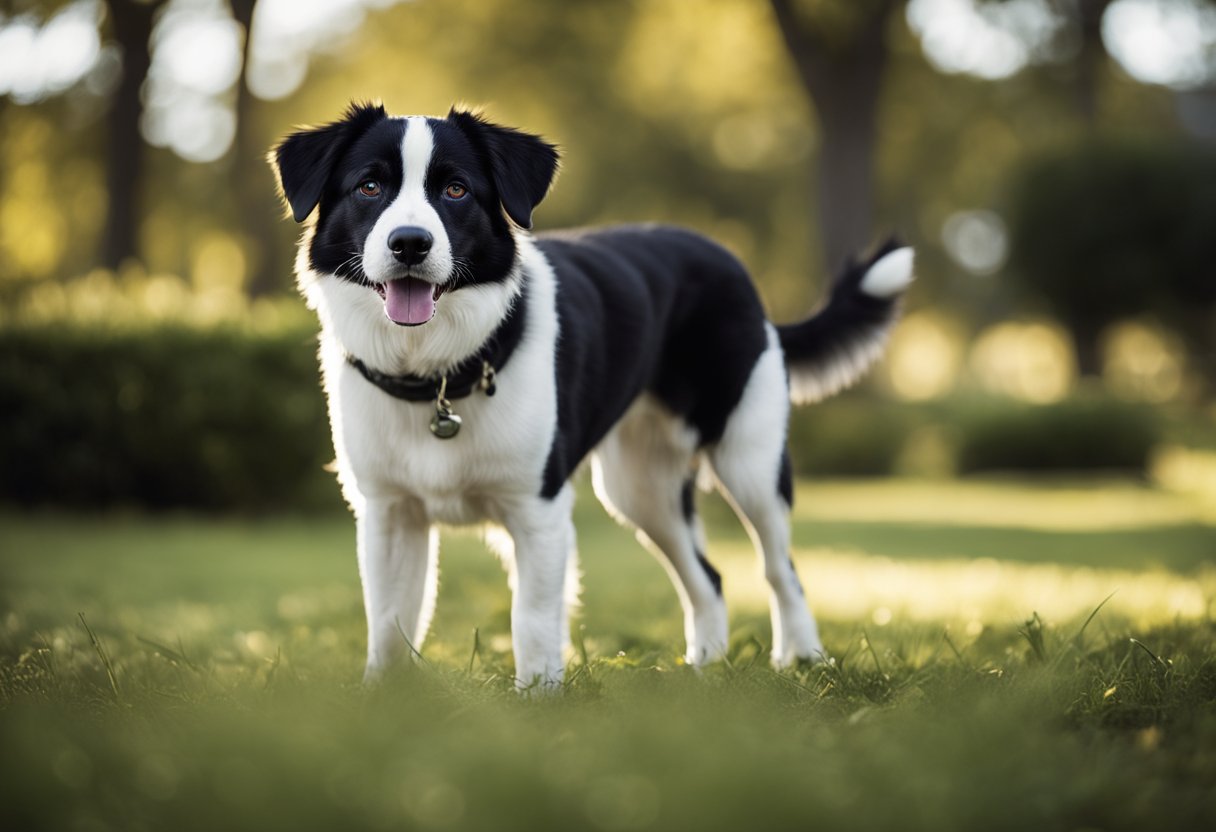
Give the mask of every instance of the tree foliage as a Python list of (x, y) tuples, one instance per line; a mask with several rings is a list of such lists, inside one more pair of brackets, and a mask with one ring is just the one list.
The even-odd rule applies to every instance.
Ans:
[[(944, 257), (942, 224), (955, 211), (992, 206), (1020, 161), (1045, 149), (1133, 129), (1158, 142), (1177, 133), (1170, 94), (1120, 75), (1102, 50), (1098, 21), (1108, 0), (1037, 0), (1056, 9), (1063, 27), (1050, 59), (998, 83), (934, 71), (905, 21), (906, 0), (650, 0), (639, 2), (456, 0), (380, 4), (357, 33), (312, 46), (306, 83), (280, 101), (259, 100), (242, 80), (227, 94), (238, 123), (231, 151), (214, 163), (192, 164), (145, 145), (139, 131), (147, 27), (162, 0), (106, 0), (105, 38), (125, 56), (118, 84), (87, 82), (57, 98), (26, 107), (0, 98), (0, 273), (7, 278), (70, 279), (101, 263), (138, 262), (147, 271), (209, 281), (218, 273), (208, 259), (219, 236), (241, 251), (235, 279), (254, 295), (287, 289), (296, 227), (280, 221), (262, 151), (291, 125), (327, 120), (354, 98), (380, 98), (397, 112), (443, 112), (455, 101), (487, 106), (492, 117), (548, 134), (564, 149), (563, 174), (537, 218), (541, 227), (646, 219), (690, 225), (725, 242), (752, 268), (777, 319), (803, 314), (834, 265), (878, 233), (896, 229), (917, 245), (921, 264), (920, 302), (954, 305), (963, 314), (997, 317), (1015, 310), (1003, 286), (981, 288)], [(246, 32), (258, 25), (254, 0), (229, 0), (232, 17)], [(56, 5), (10, 2), (4, 8), (46, 20)], [(123, 21), (138, 17), (146, 26), (131, 35)], [(1095, 40), (1089, 52), (1064, 48)], [(0, 295), (20, 284), (10, 279), (0, 284)]]
[(1078, 357), (1085, 372), (1099, 371), (1097, 342), (1103, 328), (1121, 318), (1151, 313), (1179, 328), (1197, 341), (1209, 342), (1216, 323), (1216, 215), (1216, 152), (1199, 144), (1096, 140), (1041, 156), (1027, 165), (1015, 182), (1010, 211), (1013, 243), (1011, 265), (1019, 279), (1039, 293), (1074, 333)]

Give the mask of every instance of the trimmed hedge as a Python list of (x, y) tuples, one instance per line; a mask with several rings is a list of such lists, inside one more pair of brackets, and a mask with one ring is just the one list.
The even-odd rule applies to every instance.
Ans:
[[(322, 469), (333, 455), (315, 357), (315, 333), (302, 328), (265, 336), (229, 329), (207, 331), (168, 327), (131, 333), (67, 328), (0, 330), (0, 502), (25, 506), (181, 508), (246, 511), (340, 509), (342, 502), (333, 476)], [(958, 472), (1025, 471), (1143, 470), (1161, 432), (1150, 410), (1104, 398), (1083, 398), (1043, 407), (990, 399), (959, 399), (922, 405), (897, 403), (862, 389), (815, 406), (795, 409), (791, 425), (791, 449), (796, 473), (809, 476), (866, 476), (891, 474), (906, 451), (928, 433), (945, 438)]]
[(333, 456), (319, 384), (314, 333), (299, 331), (263, 337), (230, 330), (202, 331), (173, 327), (143, 332), (105, 332), (67, 328), (0, 331), (0, 501), (25, 505), (108, 507), (134, 505), (157, 509), (183, 507), (256, 511), (342, 504), (332, 477), (321, 469)]
[(868, 395), (860, 391), (805, 407), (796, 407), (791, 411), (790, 432), (790, 451), (795, 474), (809, 476), (831, 475), (840, 476), (879, 476), (893, 473), (896, 462), (915, 429), (926, 422), (926, 416), (914, 407)]
[(1002, 398), (957, 398), (925, 404), (900, 403), (859, 391), (809, 407), (793, 409), (790, 431), (790, 447), (796, 475), (867, 476), (896, 474), (900, 460), (915, 442), (930, 434), (947, 442), (955, 471), (960, 474), (999, 472), (1044, 473), (1124, 472), (1139, 474), (1146, 472), (1154, 447), (1162, 441), (1163, 430), (1156, 413), (1149, 408), (1093, 393), (1046, 405), (1033, 405)]
[(1154, 446), (1160, 441), (1161, 428), (1153, 412), (1147, 408), (1103, 397), (1087, 396), (1052, 404), (1035, 406), (1012, 403), (989, 403), (968, 414), (957, 451), (957, 466), (960, 473), (1000, 471), (1036, 472), (1108, 471), (1145, 472)]

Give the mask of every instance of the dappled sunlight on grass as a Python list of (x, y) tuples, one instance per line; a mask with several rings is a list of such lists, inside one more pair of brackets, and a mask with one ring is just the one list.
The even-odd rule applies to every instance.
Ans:
[[(971, 636), (986, 626), (1010, 626), (1036, 611), (1051, 621), (1064, 622), (1086, 615), (1111, 595), (1104, 612), (1138, 627), (1210, 619), (1216, 599), (1216, 569), (1206, 570), (1197, 577), (1181, 577), (1165, 571), (1104, 570), (1060, 565), (1001, 562), (991, 558), (921, 562), (813, 549), (796, 551), (795, 558), (813, 609), (824, 619), (872, 625), (908, 621), (962, 625)], [(743, 607), (758, 607), (766, 603), (766, 588), (752, 563), (733, 557), (720, 563), (729, 600)]]
[[(510, 599), (501, 567), (472, 532), (445, 534), (437, 615), (420, 661), (371, 689), (359, 687), (365, 636), (350, 517), (343, 515), (258, 519), (0, 514), (0, 744), (0, 791), (15, 828), (333, 829), (677, 829), (802, 828), (810, 817), (830, 830), (988, 828), (1053, 828), (1050, 819), (1084, 817), (1095, 829), (1202, 828), (1216, 813), (1210, 794), (1216, 661), (1212, 653), (1212, 527), (1197, 520), (1187, 497), (1115, 483), (1072, 487), (895, 483), (803, 483), (795, 526), (795, 558), (833, 660), (774, 673), (764, 585), (747, 537), (721, 502), (704, 499), (710, 557), (722, 573), (733, 624), (728, 659), (696, 673), (684, 665), (680, 607), (662, 568), (584, 494), (576, 510), (585, 587), (563, 696), (530, 700), (515, 695), (509, 633)], [(1077, 505), (1073, 520), (1052, 501)], [(1122, 536), (1134, 543), (1108, 553)]]
[[(894, 481), (801, 481), (796, 492), (794, 556), (813, 608), (825, 621), (860, 626), (935, 622), (975, 636), (985, 628), (1015, 624), (1034, 611), (1057, 622), (1083, 618), (1110, 595), (1103, 614), (1139, 627), (1210, 619), (1216, 599), (1216, 527), (1210, 524), (1205, 494), (1154, 489), (1124, 481), (1029, 484), (996, 480), (934, 482)], [(710, 557), (722, 575), (728, 603), (741, 614), (764, 610), (768, 592), (752, 549), (723, 507), (706, 500), (710, 527)]]
[[(864, 627), (933, 626), (972, 636), (986, 629), (1012, 626), (1036, 611), (1052, 622), (1083, 618), (1110, 595), (1102, 618), (1141, 628), (1211, 618), (1216, 591), (1216, 528), (1203, 522), (1203, 502), (1195, 497), (1121, 482), (1029, 485), (997, 482), (896, 482), (802, 482), (798, 487), (793, 554), (812, 606), (825, 624), (826, 639)], [(320, 518), (256, 521), (170, 519), (0, 518), (1, 630), (10, 639), (37, 633), (44, 640), (71, 638), (79, 628), (75, 614), (84, 612), (101, 632), (170, 645), (213, 644), (226, 656), (267, 659), (281, 649), (291, 660), (342, 651), (340, 665), (355, 675), (362, 651), (363, 625), (354, 554), (353, 519), (340, 514)], [(660, 566), (584, 492), (576, 509), (584, 587), (580, 620), (591, 653), (606, 656), (644, 643), (675, 657), (683, 647), (677, 595)], [(510, 596), (501, 567), (474, 533), (445, 531), (438, 610), (425, 651), (428, 656), (466, 660), (475, 628), (496, 652), (508, 653)], [(736, 622), (766, 619), (767, 589), (750, 543), (729, 509), (718, 498), (704, 498), (710, 559), (722, 575), (727, 603)]]
[(1200, 515), (1209, 522), (1216, 523), (1216, 451), (1190, 449), (1177, 446), (1166, 446), (1156, 454), (1153, 464), (1153, 478), (1160, 486), (1188, 498), (1200, 507)]
[[(987, 627), (1012, 625), (1034, 611), (1055, 622), (1083, 618), (1110, 595), (1103, 613), (1140, 627), (1210, 619), (1216, 602), (1216, 526), (1209, 525), (1204, 495), (1171, 493), (1116, 480), (1103, 483), (925, 482), (892, 480), (881, 482), (801, 482), (796, 494), (794, 556), (812, 606), (823, 620), (871, 626), (902, 622), (936, 622), (975, 635)], [(767, 589), (749, 544), (734, 534), (715, 546), (711, 532), (711, 556), (722, 575), (728, 601), (739, 610), (761, 610), (767, 603)], [(711, 508), (717, 527), (724, 530), (729, 518)], [(854, 541), (840, 545), (815, 545), (815, 538)]]
[(797, 489), (794, 518), (814, 521), (915, 522), (946, 524), (956, 526), (993, 526), (1050, 531), (1104, 531), (1172, 525), (1210, 520), (1205, 499), (1198, 493), (1178, 494), (1113, 479), (1107, 482), (1055, 481), (1028, 484), (1020, 481), (970, 480), (923, 482), (910, 480), (802, 482)]

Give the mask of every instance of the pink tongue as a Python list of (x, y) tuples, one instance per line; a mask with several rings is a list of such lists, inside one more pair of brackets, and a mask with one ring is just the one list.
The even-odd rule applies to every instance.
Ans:
[(388, 317), (397, 324), (416, 325), (428, 322), (433, 316), (436, 304), (433, 298), (434, 286), (425, 281), (409, 277), (390, 281), (386, 284), (385, 299), (385, 310)]

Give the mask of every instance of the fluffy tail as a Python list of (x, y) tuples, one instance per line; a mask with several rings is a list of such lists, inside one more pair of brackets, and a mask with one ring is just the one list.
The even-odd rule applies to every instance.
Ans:
[(913, 250), (892, 239), (885, 243), (868, 260), (851, 262), (835, 282), (826, 304), (808, 320), (777, 327), (790, 377), (791, 397), (796, 404), (811, 403), (827, 397), (855, 383), (881, 354), (888, 334), (898, 316), (900, 297), (913, 279)]

